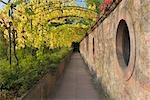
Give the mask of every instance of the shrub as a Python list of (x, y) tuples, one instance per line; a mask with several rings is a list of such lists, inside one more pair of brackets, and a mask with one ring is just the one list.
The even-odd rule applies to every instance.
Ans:
[(53, 64), (50, 64), (49, 68), (50, 66), (50, 71), (52, 72), (56, 72), (57, 70), (57, 64), (51, 63)]
[(19, 56), (19, 66), (16, 66), (13, 60), (13, 63), (10, 67), (9, 62), (7, 59), (0, 59), (0, 87), (1, 91), (0, 93), (2, 97), (0, 97), (1, 98), (4, 100), (8, 100), (15, 95), (20, 96), (26, 92), (28, 90), (44, 75), (49, 71), (53, 73), (55, 73), (57, 70), (57, 65), (60, 61), (62, 59), (68, 54), (70, 49), (66, 48), (61, 48), (63, 49), (58, 49), (60, 50), (52, 53), (43, 53), (39, 51), (36, 52), (36, 56), (32, 56), (32, 55), (28, 53), (21, 58), (22, 51), (20, 51)]

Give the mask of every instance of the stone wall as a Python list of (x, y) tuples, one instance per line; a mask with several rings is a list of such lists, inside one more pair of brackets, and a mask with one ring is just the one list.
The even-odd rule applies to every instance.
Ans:
[[(102, 22), (97, 22), (94, 29), (81, 41), (80, 46), (80, 51), (85, 61), (88, 65), (90, 70), (95, 72), (96, 74), (97, 79), (102, 85), (105, 91), (109, 94), (112, 99), (117, 100), (150, 100), (150, 0), (122, 0), (120, 3), (110, 15), (101, 23)], [(119, 23), (124, 22), (125, 22), (128, 28), (129, 34), (129, 40), (127, 39), (129, 43), (126, 42), (122, 43), (125, 38), (127, 33), (124, 34), (125, 36), (117, 36), (117, 34), (123, 34), (123, 30), (123, 29), (118, 27), (122, 27), (124, 26)], [(129, 60), (128, 64), (125, 64), (124, 58), (122, 57), (126, 56), (130, 59)], [(124, 54), (124, 49), (130, 51)], [(127, 56), (127, 54), (128, 53), (131, 55)], [(129, 46), (123, 46), (125, 45), (123, 44), (127, 45)], [(94, 39), (94, 44), (93, 42)]]

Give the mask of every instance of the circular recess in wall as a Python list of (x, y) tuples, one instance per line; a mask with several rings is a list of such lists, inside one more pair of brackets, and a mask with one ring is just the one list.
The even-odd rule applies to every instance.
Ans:
[(118, 63), (124, 74), (125, 80), (129, 81), (128, 80), (132, 77), (134, 71), (135, 65), (136, 56), (135, 47), (135, 36), (133, 27), (133, 23), (132, 25), (131, 22), (127, 17), (126, 20), (122, 19), (117, 22), (120, 24), (118, 24), (116, 36), (116, 51), (117, 59)]
[(122, 68), (123, 69), (127, 68), (129, 64), (130, 57), (131, 51), (130, 49), (131, 45), (130, 40), (130, 36), (127, 24), (125, 20), (121, 20), (119, 23), (117, 30), (116, 41), (116, 51), (119, 64)]
[[(135, 38), (134, 34), (133, 25), (131, 23), (127, 23), (126, 20), (122, 19), (119, 22), (117, 29), (116, 38), (116, 49), (117, 59), (118, 63), (124, 74), (125, 80), (129, 80), (132, 76), (134, 71), (135, 65), (136, 54), (135, 53)], [(128, 19), (127, 21), (129, 21)]]

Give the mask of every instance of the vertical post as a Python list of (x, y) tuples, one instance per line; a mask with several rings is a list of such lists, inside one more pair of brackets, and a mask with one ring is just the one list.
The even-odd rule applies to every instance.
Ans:
[[(30, 15), (30, 22), (31, 34), (32, 32), (33, 26), (32, 19), (32, 15)], [(34, 56), (34, 49), (32, 47), (32, 43), (31, 45), (31, 55)], [(32, 4), (30, 9), (29, 7), (29, 9), (32, 13)], [(34, 42), (33, 40), (32, 42)]]
[[(15, 38), (14, 35), (15, 33), (12, 32), (12, 25), (14, 24), (12, 22), (9, 22), (9, 29), (8, 29), (8, 33), (9, 33), (9, 60), (11, 60), (9, 62), (10, 63), (10, 66), (12, 64), (12, 50), (11, 49), (12, 49), (12, 35), (13, 35), (14, 41), (15, 41)], [(12, 13), (13, 14), (13, 7), (15, 7), (15, 5), (14, 4), (11, 4), (10, 8), (11, 7), (11, 9), (9, 10), (9, 16), (10, 18), (13, 19)], [(14, 49), (14, 54), (17, 61), (17, 64), (18, 64), (18, 59), (16, 55), (16, 49)], [(15, 48), (16, 45), (14, 44), (14, 48)], [(15, 43), (15, 42), (14, 42)]]
[(43, 24), (42, 26), (42, 53), (44, 53), (44, 48), (45, 44), (44, 46), (43, 35), (44, 37), (43, 32), (44, 34), (43, 29)]
[[(31, 55), (34, 56), (34, 49), (32, 47), (32, 43), (31, 45)], [(31, 30), (31, 34), (32, 32), (32, 16), (30, 20)], [(32, 41), (33, 43), (33, 40)]]
[(16, 30), (13, 29), (12, 31), (13, 37), (13, 43), (14, 47), (13, 47), (15, 59), (16, 59), (16, 64), (18, 67), (19, 63), (19, 60), (17, 56), (16, 49), (16, 33), (15, 35), (16, 31)]
[[(9, 22), (8, 35), (9, 33), (9, 59), (10, 61), (9, 62), (11, 66), (12, 62), (12, 51), (11, 50), (12, 46), (12, 42), (11, 38), (12, 40), (11, 33), (12, 22)], [(11, 6), (11, 8), (8, 13), (9, 17), (13, 18), (12, 17), (12, 13), (13, 14), (12, 10), (13, 8), (13, 4), (11, 4), (10, 8)], [(10, 1), (9, 0), (9, 2), (10, 2)]]
[[(11, 49), (12, 45), (11, 40), (11, 28), (12, 22), (9, 22), (9, 27), (8, 31), (9, 37), (9, 60), (10, 66), (12, 63), (12, 54)], [(10, 12), (10, 11), (9, 10), (9, 12)]]

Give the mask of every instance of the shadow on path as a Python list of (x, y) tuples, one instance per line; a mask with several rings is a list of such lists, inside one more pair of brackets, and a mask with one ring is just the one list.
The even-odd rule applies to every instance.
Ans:
[(67, 67), (66, 68), (64, 75), (61, 80), (57, 85), (56, 88), (57, 86), (55, 93), (47, 99), (50, 100), (106, 100), (105, 97), (105, 96), (100, 95), (94, 86), (94, 81), (93, 83), (92, 78), (87, 69), (86, 65), (83, 60), (79, 53), (73, 53), (73, 54), (69, 63)]

